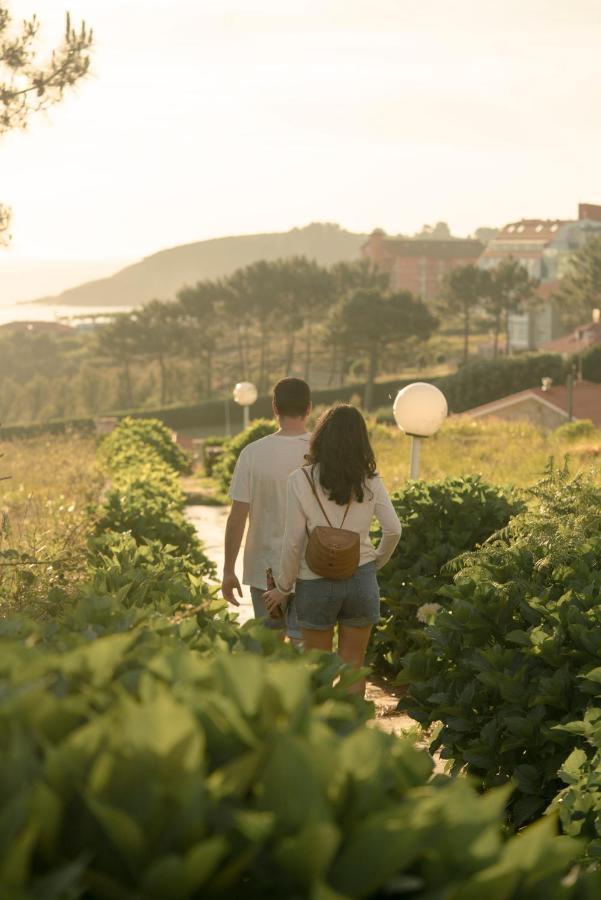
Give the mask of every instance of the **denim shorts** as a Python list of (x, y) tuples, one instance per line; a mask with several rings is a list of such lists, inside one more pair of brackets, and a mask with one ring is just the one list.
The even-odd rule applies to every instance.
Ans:
[(302, 636), (298, 626), (295, 605), (295, 598), (293, 594), (289, 596), (284, 615), (284, 619), (272, 619), (269, 615), (263, 597), (265, 590), (254, 587), (250, 587), (251, 596), (255, 618), (263, 620), (266, 627), (274, 629), (281, 629), (285, 627), (287, 635), (294, 640), (301, 640)]
[(380, 614), (380, 598), (376, 572), (376, 565), (373, 561), (359, 567), (351, 578), (341, 581), (326, 579), (296, 579), (295, 603), (298, 627), (310, 630), (326, 630), (338, 623), (353, 627), (365, 627), (379, 623)]

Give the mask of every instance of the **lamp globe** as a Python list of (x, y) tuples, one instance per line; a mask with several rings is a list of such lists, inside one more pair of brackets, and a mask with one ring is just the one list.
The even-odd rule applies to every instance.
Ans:
[(448, 406), (444, 394), (435, 386), (429, 383), (417, 382), (409, 385), (399, 391), (393, 405), (393, 414), (398, 427), (408, 435), (425, 438), (433, 435), (438, 431), (448, 414)]
[(253, 383), (247, 382), (241, 382), (236, 384), (233, 391), (233, 395), (235, 402), (244, 407), (254, 404), (258, 396), (258, 392), (256, 387)]

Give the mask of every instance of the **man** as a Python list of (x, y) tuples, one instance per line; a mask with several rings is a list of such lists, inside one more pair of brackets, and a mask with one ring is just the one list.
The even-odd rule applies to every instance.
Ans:
[[(232, 504), (226, 527), (225, 540), (225, 557), (222, 590), (223, 596), (228, 602), (239, 605), (235, 592), (242, 596), (240, 583), (235, 573), (235, 567), (248, 517), (249, 525), (244, 554), (243, 583), (250, 586), (255, 618), (262, 619), (268, 627), (283, 628), (285, 623), (280, 619), (270, 619), (262, 594), (268, 589), (266, 571), (271, 568), (277, 580), (278, 575), (286, 512), (287, 480), (291, 473), (305, 464), (305, 457), (309, 449), (310, 436), (306, 430), (306, 420), (311, 410), (311, 398), (309, 386), (304, 380), (286, 377), (275, 386), (272, 404), (274, 415), (280, 426), (278, 431), (248, 445), (241, 453), (237, 462), (229, 492)], [(292, 599), (286, 612), (286, 625), (288, 636), (299, 641), (301, 636), (296, 624)]]

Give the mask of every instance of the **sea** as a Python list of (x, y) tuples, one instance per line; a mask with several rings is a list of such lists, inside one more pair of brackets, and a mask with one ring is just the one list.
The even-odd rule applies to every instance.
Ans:
[(74, 306), (56, 305), (36, 303), (12, 303), (4, 304), (0, 303), (0, 326), (12, 322), (33, 322), (48, 321), (74, 325), (92, 315), (106, 314), (107, 316), (121, 312), (126, 312), (131, 308), (122, 306), (116, 307)]
[[(0, 325), (16, 321), (62, 321), (93, 313), (116, 312), (113, 308), (99, 307), (84, 307), (59, 305), (53, 302), (65, 289), (111, 276), (130, 263), (127, 259), (70, 260), (66, 259), (46, 260), (12, 257), (10, 249), (0, 252)], [(45, 297), (49, 301), (44, 303), (26, 302)], [(125, 311), (127, 307), (119, 307), (119, 311)]]

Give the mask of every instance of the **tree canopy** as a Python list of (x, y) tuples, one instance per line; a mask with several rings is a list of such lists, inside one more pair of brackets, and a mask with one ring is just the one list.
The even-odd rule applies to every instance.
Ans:
[(466, 265), (455, 269), (448, 273), (443, 282), (440, 304), (441, 310), (454, 318), (458, 318), (462, 321), (464, 338), (463, 361), (467, 362), (469, 351), (469, 340), (472, 314), (483, 305), (491, 290), (491, 274), (487, 271), (472, 265)]
[(391, 293), (372, 287), (361, 287), (345, 295), (334, 308), (330, 317), (329, 330), (332, 341), (343, 345), (347, 351), (367, 353), (368, 365), (364, 404), (367, 409), (371, 408), (374, 382), (380, 368), (382, 353), (389, 343), (399, 344), (413, 339), (426, 340), (437, 325), (437, 321), (424, 303), (406, 291)]
[(570, 267), (563, 280), (559, 296), (563, 307), (567, 314), (567, 318), (574, 324), (578, 324), (585, 320), (590, 319), (592, 310), (596, 308), (601, 308), (601, 236), (595, 236), (590, 238), (582, 248), (575, 253), (570, 262)]
[(485, 298), (485, 307), (489, 315), (493, 327), (494, 337), (494, 355), (497, 356), (499, 336), (503, 329), (506, 335), (507, 349), (509, 349), (509, 322), (511, 314), (522, 311), (527, 303), (533, 299), (538, 282), (530, 277), (525, 267), (516, 260), (511, 258), (502, 260), (496, 268), (490, 271), (490, 283), (488, 293)]

